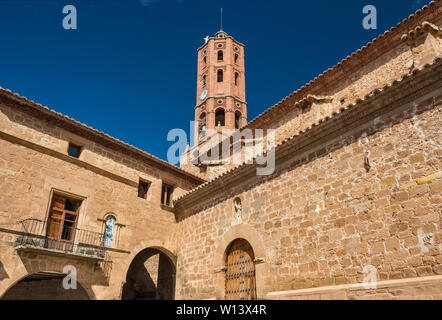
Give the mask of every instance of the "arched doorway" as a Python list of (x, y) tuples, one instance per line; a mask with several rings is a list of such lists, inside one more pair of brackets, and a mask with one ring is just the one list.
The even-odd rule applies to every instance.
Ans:
[(89, 300), (90, 298), (85, 289), (77, 282), (77, 289), (65, 289), (63, 286), (63, 280), (66, 274), (54, 272), (40, 272), (28, 276), (18, 282), (10, 288), (6, 292), (1, 298), (1, 300)]
[(226, 254), (226, 260), (225, 264), (226, 268), (225, 293), (225, 300), (255, 300), (257, 297), (255, 271), (255, 264), (254, 262), (255, 258), (253, 250), (249, 242), (243, 239), (237, 239), (229, 245)]
[(122, 300), (170, 300), (174, 299), (175, 287), (175, 279), (176, 269), (173, 260), (170, 258), (171, 254), (160, 248), (147, 248), (137, 254), (131, 263), (126, 278), (126, 282), (123, 287)]

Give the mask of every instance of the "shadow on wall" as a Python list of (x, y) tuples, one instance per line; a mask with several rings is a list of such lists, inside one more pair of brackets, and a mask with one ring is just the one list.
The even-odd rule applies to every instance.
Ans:
[(5, 279), (9, 278), (9, 275), (7, 274), (2, 262), (0, 260), (0, 281)]
[(31, 275), (23, 279), (11, 287), (3, 296), (0, 300), (91, 300), (85, 289), (77, 282), (77, 289), (73, 290), (74, 289), (66, 290), (63, 286), (63, 277), (66, 275), (57, 275), (49, 276), (41, 273), (39, 274)]

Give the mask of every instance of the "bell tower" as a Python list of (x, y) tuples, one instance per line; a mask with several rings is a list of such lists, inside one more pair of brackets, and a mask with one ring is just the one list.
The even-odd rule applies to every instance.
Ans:
[(245, 91), (245, 64), (244, 45), (238, 42), (225, 32), (221, 30), (216, 33), (214, 37), (206, 37), (206, 42), (202, 47), (198, 49), (197, 98), (195, 110), (195, 146), (204, 141), (211, 132), (215, 132), (223, 129), (227, 129), (231, 130), (240, 129), (247, 124), (247, 107)]

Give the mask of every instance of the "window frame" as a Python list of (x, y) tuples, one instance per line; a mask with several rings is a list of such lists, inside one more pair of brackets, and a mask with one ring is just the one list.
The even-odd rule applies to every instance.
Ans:
[(173, 193), (175, 188), (176, 187), (172, 185), (167, 183), (168, 182), (163, 182), (162, 184), (161, 195), (160, 202), (161, 200), (161, 205), (168, 207), (172, 207), (173, 199)]
[[(138, 198), (142, 199), (147, 200), (148, 193), (151, 186), (151, 182), (147, 180), (141, 179), (140, 177), (138, 187)], [(147, 188), (145, 191), (140, 189), (142, 188), (141, 187), (146, 184)], [(141, 196), (140, 192), (141, 192), (145, 192), (143, 196)]]
[[(83, 150), (83, 146), (80, 145), (72, 142), (69, 142), (68, 144), (67, 153), (70, 157), (74, 158), (79, 159), (81, 154)], [(78, 152), (77, 156), (72, 155), (70, 152), (71, 148), (73, 148), (77, 150)]]

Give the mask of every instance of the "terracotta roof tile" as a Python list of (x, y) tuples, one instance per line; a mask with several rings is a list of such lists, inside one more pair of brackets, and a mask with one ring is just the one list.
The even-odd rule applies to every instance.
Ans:
[(94, 134), (98, 136), (104, 137), (113, 142), (123, 147), (135, 152), (160, 165), (164, 167), (172, 170), (178, 174), (184, 175), (200, 183), (206, 181), (200, 177), (194, 175), (157, 157), (149, 153), (125, 142), (113, 137), (106, 133), (100, 131), (78, 121), (54, 110), (50, 109), (50, 108), (18, 94), (19, 93), (14, 93), (9, 89), (5, 89), (0, 86), (0, 94), (3, 93), (15, 97), (15, 98), (39, 111), (58, 117), (59, 119), (75, 125), (78, 127), (85, 129)]
[[(335, 122), (339, 115), (344, 112), (350, 110), (354, 108), (361, 103), (371, 98), (396, 85), (410, 77), (420, 72), (425, 69), (434, 65), (442, 62), (442, 56), (437, 56), (432, 63), (427, 63), (420, 68), (415, 70), (410, 74), (404, 75), (401, 79), (397, 80), (397, 79), (386, 85), (381, 89), (376, 89), (369, 93), (363, 98), (358, 100), (354, 103), (350, 103), (345, 107), (340, 109), (339, 112), (333, 112), (333, 115), (330, 117), (328, 116), (319, 120), (319, 121), (312, 126), (298, 133), (287, 138), (275, 146), (274, 148), (277, 149), (282, 146), (293, 140), (297, 137), (308, 134), (314, 127), (329, 121)], [(240, 169), (246, 166), (246, 163), (242, 163), (242, 164), (223, 173), (210, 180), (188, 192), (180, 197), (173, 202), (176, 203), (183, 200), (199, 190), (204, 188), (215, 183), (222, 178), (229, 175), (233, 175), (233, 173), (240, 171)], [(264, 155), (268, 154), (264, 151)], [(253, 159), (256, 160), (256, 157)]]
[(321, 74), (312, 80), (277, 103), (260, 114), (248, 123), (245, 128), (250, 127), (260, 120), (264, 119), (266, 115), (272, 111), (276, 110), (281, 104), (289, 99), (295, 95), (300, 93), (317, 82), (318, 80), (327, 76), (330, 72), (335, 71), (341, 66), (345, 63), (364, 53), (367, 49), (371, 47), (380, 40), (389, 35), (402, 26), (407, 22), (421, 15), (428, 10), (437, 8), (441, 6), (442, 0), (437, 0), (435, 1), (431, 1), (429, 4), (418, 10), (413, 14), (410, 15), (395, 26), (385, 32), (348, 56), (339, 62), (334, 66), (329, 68)]

